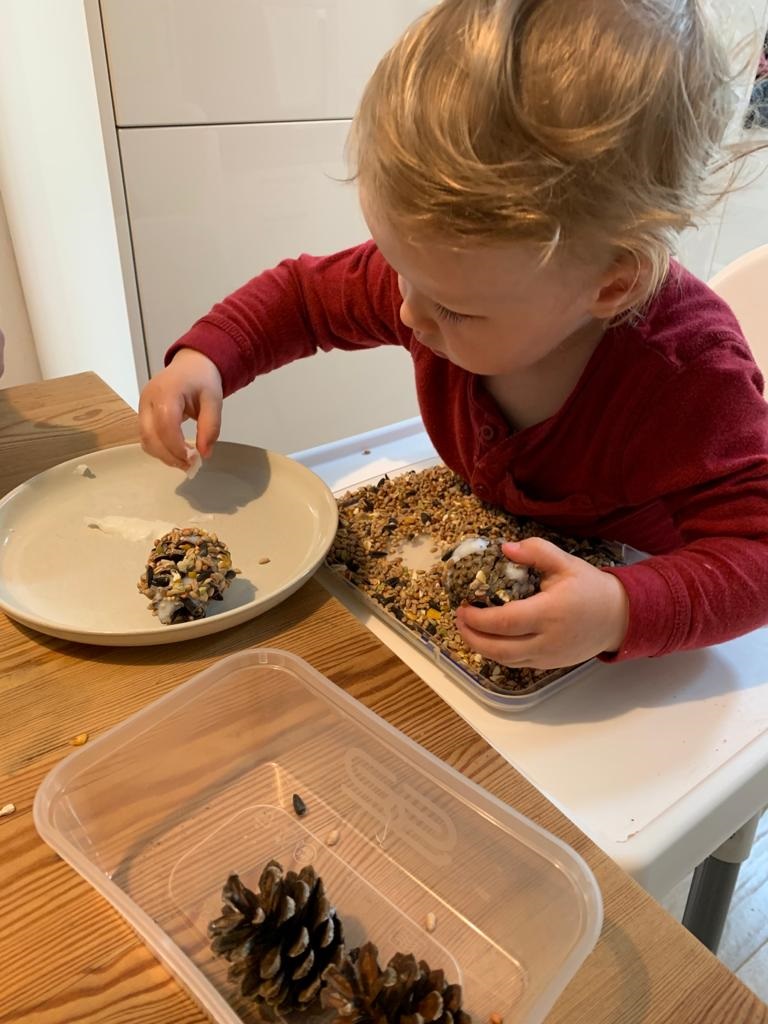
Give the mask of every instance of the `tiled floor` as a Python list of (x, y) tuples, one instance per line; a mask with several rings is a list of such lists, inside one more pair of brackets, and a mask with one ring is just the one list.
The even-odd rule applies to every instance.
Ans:
[[(721, 960), (764, 1000), (768, 1003), (768, 812), (761, 820), (751, 857), (742, 867), (718, 954)], [(690, 882), (690, 877), (682, 882), (661, 903), (679, 921), (682, 915)]]

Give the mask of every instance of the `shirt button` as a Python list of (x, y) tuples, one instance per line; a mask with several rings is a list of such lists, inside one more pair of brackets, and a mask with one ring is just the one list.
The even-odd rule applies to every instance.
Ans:
[(495, 432), (493, 427), (488, 424), (485, 424), (480, 428), (479, 435), (481, 439), (487, 442), (491, 441), (495, 436)]

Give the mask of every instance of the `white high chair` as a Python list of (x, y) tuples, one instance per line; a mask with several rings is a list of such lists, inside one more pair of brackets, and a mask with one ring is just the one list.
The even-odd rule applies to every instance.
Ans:
[(708, 285), (728, 303), (736, 315), (752, 350), (754, 356), (764, 375), (768, 378), (768, 310), (765, 305), (768, 292), (768, 245), (764, 245), (743, 255), (713, 276)]
[[(759, 812), (695, 869), (683, 917), (683, 924), (715, 952), (723, 929), (741, 865), (749, 858), (760, 817)], [(710, 287), (728, 303), (737, 317), (757, 363), (768, 380), (768, 321), (764, 302), (768, 285), (768, 245), (764, 245), (741, 256), (713, 276), (709, 282)]]

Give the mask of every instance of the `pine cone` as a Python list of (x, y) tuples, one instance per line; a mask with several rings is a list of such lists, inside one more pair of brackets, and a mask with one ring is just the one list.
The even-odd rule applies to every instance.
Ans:
[(322, 974), (329, 965), (340, 966), (344, 957), (342, 925), (324, 892), (323, 883), (311, 866), (305, 866), (299, 874), (291, 871), (284, 875), (282, 865), (271, 860), (260, 875), (258, 895), (245, 887), (237, 875), (231, 875), (223, 889), (222, 916), (210, 922), (208, 928), (212, 951), (231, 962), (228, 978), (239, 983), (241, 995), (255, 999), (257, 1003), (282, 1013), (307, 1009), (316, 999), (323, 983)]
[(337, 1011), (332, 1024), (459, 1024), (471, 1024), (471, 1017), (461, 1009), (462, 994), (460, 985), (447, 985), (443, 970), (431, 971), (425, 960), (417, 962), (412, 954), (396, 953), (383, 972), (378, 962), (378, 950), (371, 942), (352, 950), (341, 966), (330, 966), (323, 975), (326, 984), (321, 996), (323, 1005)]
[(536, 570), (512, 562), (502, 552), (500, 542), (478, 537), (469, 537), (460, 542), (449, 556), (446, 571), (446, 588), (453, 607), (466, 603), (478, 606), (501, 605), (530, 596), (539, 589), (540, 578)]

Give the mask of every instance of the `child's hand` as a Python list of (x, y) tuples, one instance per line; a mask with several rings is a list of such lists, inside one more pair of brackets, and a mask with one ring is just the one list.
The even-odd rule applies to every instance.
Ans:
[(515, 562), (535, 567), (542, 575), (541, 592), (528, 598), (497, 607), (483, 608), (462, 605), (456, 612), (457, 627), (468, 646), (486, 657), (507, 666), (543, 669), (565, 667), (584, 661), (600, 653), (620, 650), (628, 625), (628, 601), (626, 593), (619, 579), (539, 538), (532, 538), (521, 542), (504, 544), (502, 548), (505, 555)]
[(189, 467), (189, 450), (185, 443), (181, 427), (183, 421), (190, 418), (197, 421), (196, 448), (204, 458), (209, 457), (220, 431), (223, 396), (221, 376), (215, 364), (203, 354), (191, 349), (182, 349), (175, 356), (169, 366), (151, 379), (142, 392), (139, 405), (139, 422), (142, 446), (145, 451), (169, 465), (185, 470)]

